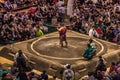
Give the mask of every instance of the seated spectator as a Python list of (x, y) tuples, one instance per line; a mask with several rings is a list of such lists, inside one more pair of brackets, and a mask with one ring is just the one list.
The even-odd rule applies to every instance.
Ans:
[(2, 78), (2, 80), (14, 80), (12, 76), (7, 75), (7, 73), (3, 73)]
[(101, 75), (102, 75), (104, 80), (111, 80), (111, 77), (107, 71), (101, 71)]
[(45, 70), (44, 70), (42, 74), (39, 76), (38, 80), (48, 80), (48, 75)]
[(101, 58), (102, 59), (104, 64), (106, 65), (107, 62), (105, 60), (102, 56), (99, 56), (98, 59), (96, 66), (97, 67), (100, 62)]
[(95, 75), (95, 78), (98, 80), (103, 80), (104, 79), (102, 75), (100, 70), (98, 70)]
[(31, 72), (28, 74), (29, 80), (38, 80), (38, 78), (35, 74), (34, 72)]
[(120, 78), (120, 67), (117, 71), (117, 74), (112, 77), (112, 80), (119, 80)]
[(37, 37), (44, 35), (41, 29), (37, 29), (36, 34)]
[(94, 76), (94, 72), (87, 72), (89, 73), (86, 75), (89, 75), (81, 80), (97, 80)]
[[(40, 29), (44, 32), (48, 32), (48, 27), (47, 27), (43, 25), (45, 23), (43, 21), (39, 21), (38, 25)], [(44, 33), (43, 32), (43, 34), (44, 34)]]
[(57, 8), (62, 7), (60, 6), (64, 5), (64, 1), (62, 0), (60, 0), (55, 4)]
[(71, 65), (70, 64), (66, 64), (66, 67), (64, 71), (63, 72), (63, 80), (74, 80), (74, 75), (75, 75), (72, 69), (71, 70)]
[(47, 13), (47, 23), (50, 24), (52, 23), (52, 18), (53, 18), (51, 13)]
[(82, 24), (80, 20), (78, 18), (74, 25), (73, 30), (74, 30), (79, 32), (81, 28)]
[(113, 71), (117, 71), (117, 67), (115, 63), (116, 62), (112, 62), (110, 66), (109, 74), (110, 73)]
[(89, 34), (88, 32), (90, 38), (93, 39), (94, 37), (98, 38), (96, 37), (100, 37), (99, 36), (95, 29), (93, 27), (89, 30)]
[(97, 34), (98, 32), (99, 37), (97, 38), (102, 38), (102, 35), (103, 33), (100, 27), (97, 27), (96, 30)]
[(5, 8), (8, 10), (12, 9), (13, 7), (9, 0), (5, 0), (4, 3)]
[(96, 72), (99, 71), (106, 71), (106, 65), (105, 65), (103, 60), (101, 59), (100, 58), (99, 63), (96, 68)]

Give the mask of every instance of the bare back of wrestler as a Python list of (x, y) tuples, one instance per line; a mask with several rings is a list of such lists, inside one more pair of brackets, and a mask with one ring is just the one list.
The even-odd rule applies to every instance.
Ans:
[(61, 47), (63, 47), (63, 43), (65, 40), (66, 48), (68, 44), (66, 38), (67, 27), (66, 26), (62, 26), (62, 27), (56, 29), (59, 31), (59, 35), (60, 43)]

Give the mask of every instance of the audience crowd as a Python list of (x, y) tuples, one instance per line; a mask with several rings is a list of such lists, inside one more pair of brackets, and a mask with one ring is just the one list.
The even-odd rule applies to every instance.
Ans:
[[(44, 1), (38, 0), (33, 1), (27, 0), (23, 0), (24, 5), (29, 3), (29, 1), (32, 5), (34, 1), (34, 3), (37, 4), (37, 7), (30, 7), (29, 10), (24, 11), (20, 12), (13, 12), (12, 9), (3, 13), (1, 11), (0, 14), (0, 44), (7, 44), (16, 41), (20, 41), (36, 37), (37, 36), (43, 35), (43, 32), (47, 32), (48, 30), (48, 28), (44, 26), (45, 23), (49, 23), (50, 25), (52, 22), (56, 22), (53, 20), (57, 18), (57, 22), (64, 22), (64, 21), (66, 14), (66, 6), (65, 6), (63, 1), (61, 0), (60, 0), (57, 2), (56, 3), (51, 0), (42, 0)], [(120, 2), (116, 0), (116, 1), (112, 0), (105, 2), (104, 1), (106, 0), (98, 0), (98, 2), (97, 3), (93, 3), (92, 0), (87, 0), (89, 1), (83, 2), (78, 6), (75, 6), (75, 10), (74, 8), (73, 13), (70, 17), (70, 23), (72, 23), (72, 29), (79, 32), (86, 34), (90, 34), (88, 35), (92, 38), (95, 37), (106, 40), (111, 42), (115, 42), (119, 44), (120, 44), (120, 27), (119, 29), (120, 23), (120, 14), (119, 16), (120, 10), (120, 5), (119, 7)], [(17, 1), (15, 0), (5, 0), (4, 2), (4, 6), (1, 6), (1, 8), (6, 8), (5, 6), (5, 2), (10, 3), (15, 2)], [(18, 4), (19, 2), (19, 1), (17, 2)], [(22, 3), (22, 0), (20, 0), (21, 1)], [(20, 5), (22, 5), (21, 3)], [(25, 5), (27, 6), (29, 5)]]
[(40, 74), (36, 74), (35, 72), (31, 71), (32, 69), (28, 63), (30, 62), (28, 62), (29, 60), (28, 59), (22, 51), (23, 50), (20, 50), (15, 54), (14, 59), (14, 63), (10, 68), (8, 67), (3, 66), (5, 65), (0, 64), (0, 80), (55, 80), (56, 78), (56, 76), (53, 76), (53, 78), (49, 79), (48, 75), (46, 71), (47, 70), (42, 70), (44, 71)]
[[(26, 57), (22, 51), (20, 50), (15, 54), (14, 59), (14, 65), (10, 68), (12, 69), (4, 67), (4, 65), (0, 64), (0, 79), (3, 80), (56, 80), (56, 77), (58, 76), (54, 75), (53, 76), (52, 78), (49, 78), (47, 72), (44, 70), (41, 74), (37, 74), (29, 69), (28, 71), (28, 66), (27, 64), (28, 62)], [(88, 72), (88, 75), (82, 78), (82, 80), (119, 80), (120, 78), (120, 62), (111, 62), (111, 66), (110, 64), (109, 69), (107, 67), (107, 63), (103, 57), (101, 56), (99, 56), (94, 70), (92, 72)], [(74, 80), (75, 76), (75, 73), (73, 69), (72, 71), (72, 66), (70, 64), (66, 64), (65, 66), (64, 64), (64, 68), (62, 72), (59, 73), (62, 75), (61, 79), (64, 80)]]
[[(21, 51), (23, 50), (17, 50), (19, 51), (15, 54), (14, 59), (14, 63), (10, 68), (3, 66), (5, 65), (0, 64), (0, 80), (56, 80), (57, 76), (55, 75), (57, 74), (53, 75), (54, 76), (50, 78), (47, 73), (46, 70), (42, 70), (44, 71), (40, 74), (36, 74), (33, 70), (32, 72), (32, 68), (29, 64), (29, 60), (26, 55)], [(62, 75), (61, 79), (66, 80), (73, 80), (74, 78), (74, 72), (71, 68), (71, 65), (69, 64), (67, 64), (63, 66), (65, 68), (59, 73)]]
[[(43, 35), (43, 32), (47, 32), (48, 30), (48, 28), (44, 26), (44, 23), (48, 23), (50, 24), (52, 23), (52, 19), (53, 17), (57, 17), (58, 18), (58, 22), (64, 21), (63, 20), (64, 17), (61, 17), (62, 14), (64, 16), (66, 10), (65, 9), (64, 2), (61, 0), (58, 2), (54, 5), (47, 4), (49, 2), (45, 2), (45, 4), (41, 4), (43, 3), (37, 5), (37, 7), (32, 7), (25, 11), (19, 12), (8, 11), (4, 13), (0, 12), (0, 44), (6, 44), (11, 43), (15, 41), (20, 41), (25, 40), (39, 36)], [(42, 0), (37, 0), (40, 1)], [(10, 0), (6, 0), (8, 1)]]
[(9, 11), (23, 8), (36, 5), (40, 4), (40, 5), (44, 4), (48, 4), (51, 5), (55, 4), (57, 0), (53, 1), (54, 0), (0, 0), (0, 9), (5, 11)]
[(107, 63), (104, 59), (104, 58), (101, 57), (103, 56), (99, 56), (99, 57), (98, 61), (96, 65), (95, 71), (91, 72), (88, 72), (88, 75), (85, 77), (81, 79), (84, 80), (119, 80), (120, 78), (120, 62), (114, 63), (116, 62), (112, 62), (110, 66), (109, 65), (109, 69), (107, 69), (106, 64)]
[[(53, 18), (57, 18), (58, 23), (59, 22), (63, 22), (65, 18), (66, 12), (66, 8), (63, 1), (61, 0), (57, 1), (56, 3), (51, 0), (4, 0), (4, 1), (0, 3), (0, 10), (4, 9), (7, 11), (3, 13), (1, 10), (0, 15), (0, 44), (6, 44), (11, 43), (17, 41), (21, 41), (29, 39), (43, 35), (43, 33), (48, 31), (48, 28), (43, 24), (47, 23), (51, 24)], [(120, 44), (120, 10), (119, 6), (120, 2), (119, 0), (109, 0), (107, 3), (106, 0), (98, 0), (98, 2), (93, 4), (92, 0), (86, 0), (88, 1), (82, 3), (78, 6), (75, 6), (75, 8), (73, 11), (73, 15), (70, 16), (70, 21), (73, 30), (86, 34), (88, 34), (91, 38), (95, 37)], [(4, 72), (0, 76), (2, 76), (2, 80), (13, 80), (13, 78), (15, 78), (19, 80), (33, 80), (34, 77), (34, 80), (48, 80), (48, 76), (45, 70), (41, 75), (37, 75), (33, 72), (28, 73), (28, 76), (26, 73), (24, 69), (25, 68), (26, 70), (26, 64), (27, 60), (22, 52), (21, 51), (14, 57), (15, 64), (11, 70), (9, 69), (5, 69), (1, 64), (0, 66), (1, 72)], [(120, 78), (120, 62), (116, 63), (112, 62), (110, 68), (110, 69), (107, 73), (106, 68), (106, 63), (104, 59), (100, 56), (98, 62), (96, 66), (96, 70), (93, 72), (89, 72), (87, 77), (82, 80), (119, 80)], [(71, 69), (71, 65), (68, 65), (63, 73), (63, 79), (66, 80), (73, 80), (74, 74), (74, 73)], [(28, 10), (24, 12), (16, 12), (12, 11), (13, 9), (22, 8), (20, 7), (31, 5), (35, 4), (38, 7), (32, 7)], [(64, 75), (71, 73), (69, 79)], [(55, 80), (56, 76), (54, 76), (52, 80)]]
[[(119, 44), (120, 44), (120, 1), (114, 0), (113, 1), (111, 0), (108, 1), (106, 0), (98, 0), (98, 2), (97, 3), (93, 3), (92, 0), (88, 0), (88, 2), (81, 4), (81, 6), (76, 7), (73, 12), (73, 14), (70, 18), (70, 22), (74, 24), (73, 26), (73, 30), (77, 31), (82, 33), (89, 34), (89, 35), (91, 38), (95, 37), (106, 40), (111, 42), (115, 42)], [(104, 2), (106, 1), (107, 1), (108, 2)]]

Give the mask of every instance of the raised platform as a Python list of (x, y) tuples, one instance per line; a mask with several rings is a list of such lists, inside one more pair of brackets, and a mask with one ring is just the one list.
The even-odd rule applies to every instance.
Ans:
[(95, 64), (96, 66), (97, 56), (102, 55), (108, 63), (107, 63), (108, 65), (112, 62), (114, 61), (115, 62), (120, 60), (119, 58), (120, 56), (120, 49), (118, 45), (108, 42), (98, 39), (94, 39), (94, 40), (97, 45), (97, 55), (91, 60), (89, 60), (89, 61), (83, 58), (82, 55), (83, 54), (85, 49), (86, 49), (88, 40), (89, 40), (89, 36), (85, 35), (72, 31), (68, 31), (67, 34), (68, 48), (65, 47), (61, 48), (59, 44), (58, 32), (56, 32), (37, 38), (26, 41), (21, 42), (9, 45), (8, 45), (4, 48), (1, 51), (2, 55), (1, 53), (0, 56), (2, 56), (6, 57), (10, 59), (13, 59), (13, 55), (12, 57), (11, 54), (14, 55), (19, 49), (23, 50), (23, 51), (29, 58), (33, 65), (33, 69), (34, 68), (41, 71), (42, 70), (46, 70), (51, 74), (55, 74), (59, 76), (60, 76), (60, 71), (63, 67), (64, 65), (68, 63), (71, 64), (73, 69), (75, 70), (77, 78), (76, 80), (82, 76), (86, 74), (87, 74), (88, 71), (94, 70)]

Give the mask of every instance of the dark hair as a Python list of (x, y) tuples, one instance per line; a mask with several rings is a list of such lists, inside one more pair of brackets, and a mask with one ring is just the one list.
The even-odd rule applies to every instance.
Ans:
[(43, 74), (47, 73), (46, 72), (46, 70), (43, 70)]
[(99, 58), (102, 58), (102, 56), (99, 56)]
[(22, 50), (18, 50), (18, 53), (22, 53)]
[(116, 65), (115, 62), (110, 63), (113, 65)]
[(67, 69), (70, 69), (71, 67), (70, 63), (69, 65), (66, 66)]
[(7, 73), (3, 73), (2, 75), (2, 79), (3, 78), (7, 76)]
[(89, 41), (90, 43), (93, 42), (93, 39), (90, 38)]
[(22, 54), (22, 50), (19, 50), (18, 53), (19, 56), (23, 55)]
[(89, 44), (86, 46), (91, 47), (91, 45)]
[(103, 62), (103, 59), (100, 59), (100, 62)]

